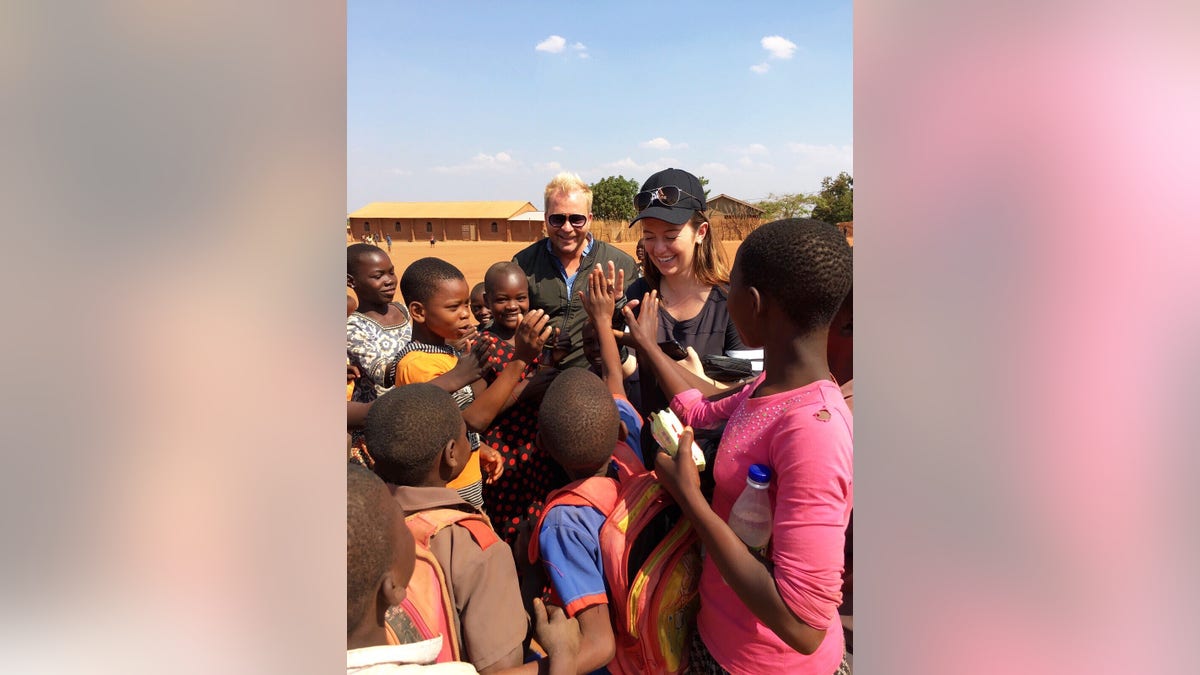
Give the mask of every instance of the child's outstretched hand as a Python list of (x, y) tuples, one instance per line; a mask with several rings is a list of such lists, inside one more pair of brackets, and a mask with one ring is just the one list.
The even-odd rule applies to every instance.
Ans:
[(485, 444), (481, 444), (479, 448), (479, 455), (480, 467), (485, 476), (485, 483), (492, 484), (501, 477), (504, 471), (504, 463), (503, 458), (500, 453), (493, 448)]
[[(609, 329), (615, 309), (616, 299), (615, 295), (617, 287), (623, 284), (624, 270), (617, 271), (615, 277), (605, 275), (598, 265), (592, 271), (588, 278), (588, 286), (586, 292), (580, 290), (579, 295), (589, 319), (597, 330)], [(609, 261), (610, 275), (615, 266)]]
[(477, 329), (473, 326), (469, 333), (454, 341), (451, 345), (457, 352), (462, 353), (468, 352), (476, 342), (478, 335)]
[(640, 317), (636, 317), (628, 304), (622, 311), (628, 327), (628, 334), (636, 349), (641, 352), (646, 352), (652, 349), (657, 349), (658, 321), (658, 311), (659, 303), (657, 291), (653, 290), (644, 295), (638, 306), (640, 306)]
[(450, 372), (462, 376), (464, 382), (473, 382), (481, 378), (487, 371), (490, 366), (490, 360), (494, 352), (494, 345), (486, 339), (474, 339), (460, 351), (464, 352)]
[(553, 328), (549, 324), (549, 319), (544, 310), (534, 309), (524, 316), (516, 332), (514, 350), (516, 358), (529, 362), (533, 361), (540, 353), (553, 332)]
[(582, 638), (577, 619), (567, 617), (561, 608), (551, 605), (548, 609), (541, 598), (535, 598), (533, 602), (535, 626), (535, 635), (538, 642), (546, 651), (552, 662), (556, 660), (575, 660), (579, 652)]
[(670, 493), (677, 503), (682, 503), (687, 495), (694, 493), (699, 494), (700, 487), (699, 472), (688, 449), (694, 441), (694, 432), (690, 426), (685, 426), (679, 438), (678, 447), (683, 449), (673, 457), (660, 448), (655, 459), (655, 471), (658, 481)]

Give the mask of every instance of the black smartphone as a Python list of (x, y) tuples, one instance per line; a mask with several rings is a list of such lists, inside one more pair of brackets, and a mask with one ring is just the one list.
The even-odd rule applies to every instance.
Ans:
[(667, 340), (669, 341), (660, 342), (659, 347), (671, 358), (678, 361), (687, 358), (687, 350), (675, 340)]
[(612, 329), (620, 331), (624, 331), (626, 327), (626, 322), (622, 310), (627, 305), (627, 298), (622, 295), (616, 299), (612, 323)]

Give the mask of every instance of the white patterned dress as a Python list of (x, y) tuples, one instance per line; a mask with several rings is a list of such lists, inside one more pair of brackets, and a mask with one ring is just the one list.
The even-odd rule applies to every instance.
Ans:
[(401, 351), (412, 339), (412, 325), (408, 313), (401, 303), (390, 303), (401, 309), (405, 320), (403, 324), (387, 327), (359, 312), (352, 313), (347, 319), (347, 355), (351, 363), (359, 368), (362, 375), (354, 391), (352, 400), (360, 402), (371, 402), (391, 388), (384, 385), (386, 371), (397, 359)]

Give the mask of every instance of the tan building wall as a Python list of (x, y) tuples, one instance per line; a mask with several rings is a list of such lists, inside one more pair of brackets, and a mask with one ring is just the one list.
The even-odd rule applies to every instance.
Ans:
[[(384, 235), (391, 235), (393, 241), (428, 241), (432, 235), (438, 241), (534, 241), (541, 237), (542, 223), (511, 222), (504, 218), (349, 218), (349, 238), (358, 243), (366, 233), (373, 233), (378, 241), (383, 241)], [(537, 209), (527, 208), (517, 212), (521, 213)]]

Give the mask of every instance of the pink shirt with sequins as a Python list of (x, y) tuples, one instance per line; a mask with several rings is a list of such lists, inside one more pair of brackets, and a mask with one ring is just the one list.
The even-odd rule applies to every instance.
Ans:
[(739, 394), (710, 403), (695, 389), (676, 395), (670, 406), (692, 428), (708, 428), (728, 420), (712, 469), (716, 484), (712, 506), (717, 515), (727, 521), (732, 505), (745, 487), (748, 468), (755, 463), (765, 464), (773, 470), (769, 494), (774, 516), (770, 549), (776, 585), (784, 601), (805, 624), (828, 631), (818, 649), (808, 657), (791, 649), (777, 635), (758, 620), (723, 579), (711, 559), (705, 559), (700, 584), (701, 606), (698, 621), (700, 634), (717, 663), (732, 673), (780, 672), (827, 675), (837, 670), (843, 653), (843, 632), (836, 612), (841, 600), (844, 537), (853, 501), (852, 460), (852, 416), (836, 383), (823, 379), (804, 387), (768, 396), (750, 397), (763, 381), (763, 374)]

